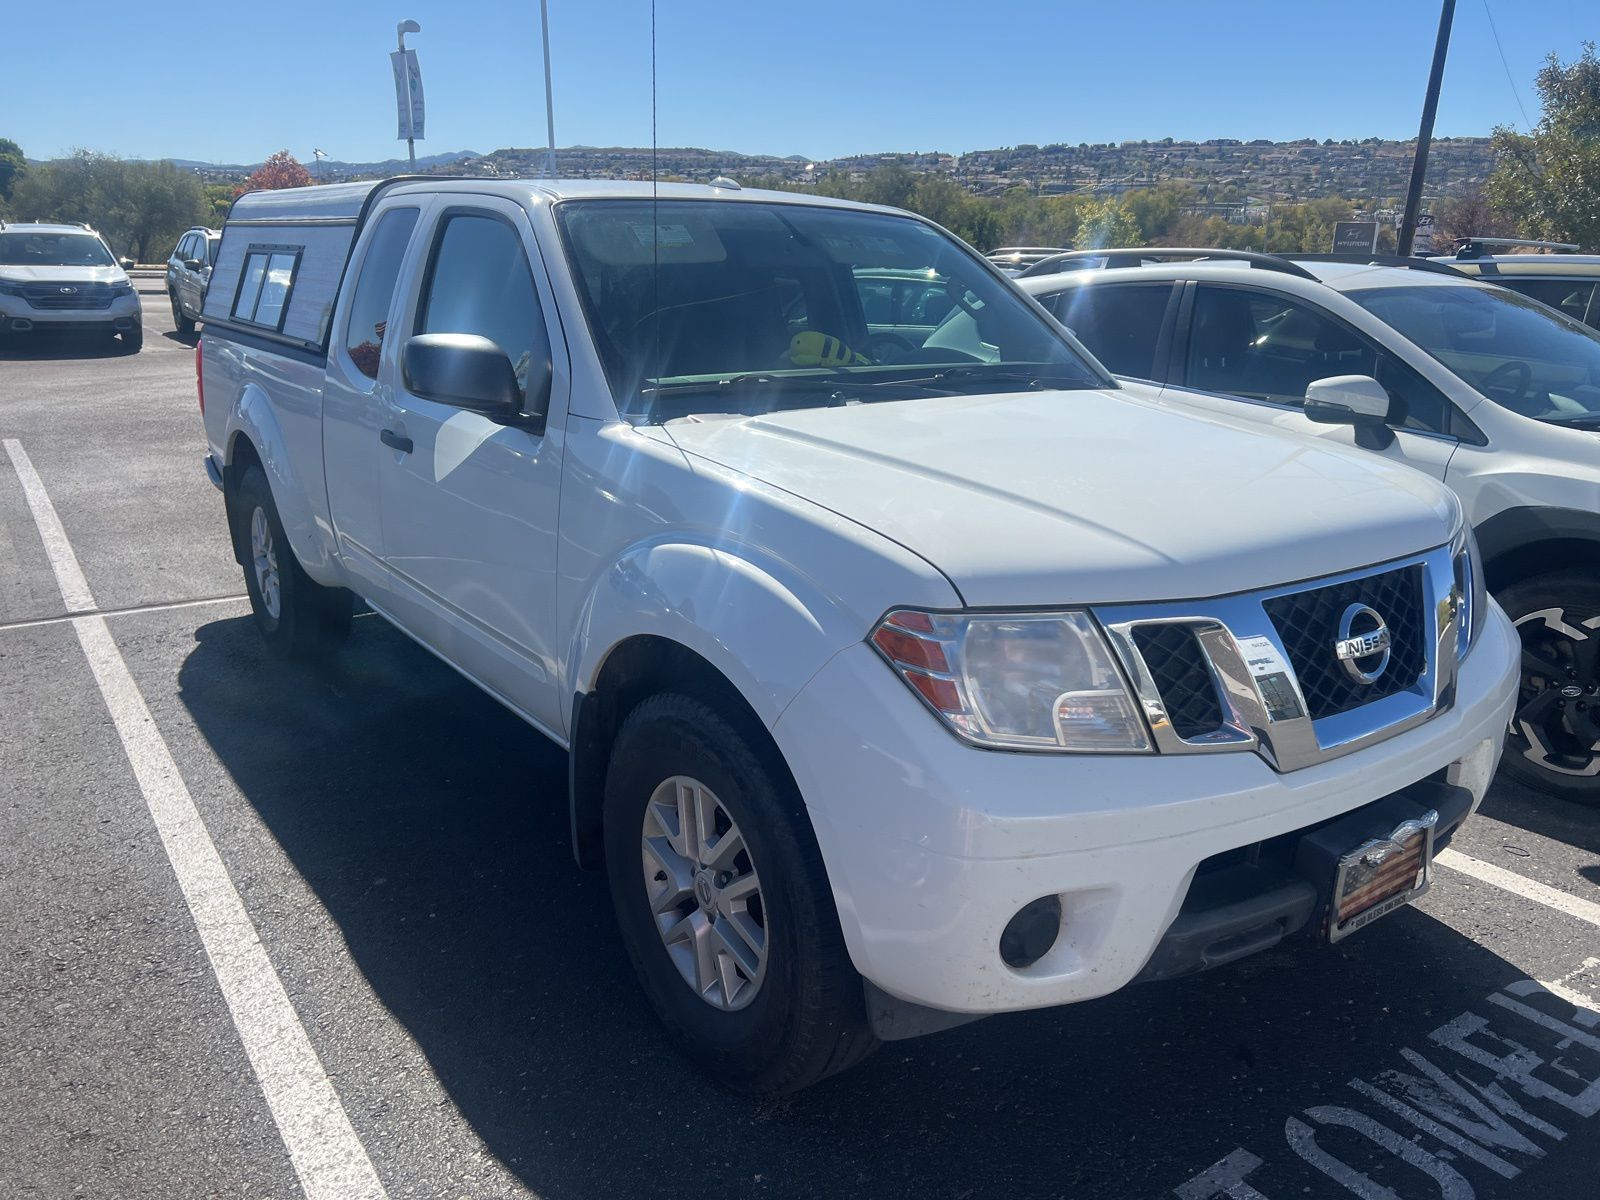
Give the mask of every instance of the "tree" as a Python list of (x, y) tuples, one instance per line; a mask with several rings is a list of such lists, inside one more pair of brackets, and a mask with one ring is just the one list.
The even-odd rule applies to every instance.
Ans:
[(14, 141), (0, 137), (0, 200), (10, 200), (15, 186), (28, 171), (25, 157), (20, 146)]
[(1078, 249), (1095, 249), (1132, 246), (1140, 242), (1140, 229), (1137, 221), (1121, 201), (1112, 196), (1102, 200), (1092, 200), (1084, 206), (1073, 243)]
[(183, 231), (206, 216), (200, 180), (167, 162), (126, 162), (114, 156), (79, 150), (69, 157), (34, 168), (16, 185), (13, 207), (31, 219), (86, 222), (105, 235), (113, 248), (142, 262), (162, 257)]
[(1465, 194), (1445, 201), (1437, 214), (1433, 233), (1436, 250), (1446, 248), (1458, 239), (1473, 236), (1513, 236), (1517, 233), (1516, 224), (1510, 217), (1496, 210), (1483, 190), (1475, 189)]
[(1530, 134), (1520, 134), (1506, 127), (1497, 127), (1492, 138), (1497, 160), (1486, 191), (1492, 206), (1504, 212), (1521, 214), (1528, 231), (1540, 237), (1577, 243), (1587, 250), (1600, 249), (1600, 62), (1594, 42), (1587, 42), (1578, 58), (1565, 65), (1552, 53), (1535, 79), (1543, 107), (1540, 119)]
[(288, 150), (284, 149), (272, 155), (253, 173), (247, 178), (243, 186), (236, 190), (236, 194), (258, 190), (272, 190), (308, 186), (313, 182), (311, 174)]

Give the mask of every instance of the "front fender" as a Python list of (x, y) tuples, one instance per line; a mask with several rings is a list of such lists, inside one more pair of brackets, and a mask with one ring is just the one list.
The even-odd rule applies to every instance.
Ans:
[(341, 586), (344, 581), (329, 544), (317, 520), (312, 488), (320, 495), (324, 485), (322, 478), (307, 479), (292, 453), (280, 419), (265, 391), (254, 382), (245, 384), (231, 412), (227, 431), (225, 467), (232, 470), (242, 439), (248, 439), (259, 458), (282, 524), (298, 560), (312, 580), (327, 586)]
[(610, 651), (629, 637), (654, 634), (693, 650), (723, 673), (770, 729), (795, 695), (836, 652), (862, 639), (869, 630), (822, 588), (793, 566), (749, 548), (663, 540), (633, 547), (598, 578), (577, 620), (568, 672), (574, 693), (590, 692)]

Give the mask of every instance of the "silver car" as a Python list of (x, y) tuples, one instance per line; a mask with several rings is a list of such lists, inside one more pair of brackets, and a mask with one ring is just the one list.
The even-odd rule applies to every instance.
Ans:
[(174, 322), (180, 334), (191, 334), (202, 309), (205, 292), (210, 279), (221, 237), (220, 231), (197, 226), (190, 229), (181, 237), (167, 263), (166, 280)]

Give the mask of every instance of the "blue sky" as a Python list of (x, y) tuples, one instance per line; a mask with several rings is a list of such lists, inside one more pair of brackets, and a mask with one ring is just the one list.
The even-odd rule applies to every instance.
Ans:
[[(1436, 0), (967, 0), (804, 0), (658, 0), (659, 143), (819, 157), (882, 150), (965, 150), (1029, 142), (1180, 138), (1408, 137), (1414, 134), (1438, 15)], [(424, 31), (407, 39), (420, 56), (430, 116), (420, 153), (544, 144), (544, 115), (537, 0), (232, 0), (80, 3), (7, 5), (0, 42), (0, 135), (18, 140), (30, 157), (52, 157), (78, 146), (130, 156), (253, 162), (284, 146), (308, 162), (313, 146), (352, 162), (399, 155), (388, 61), (398, 18), (415, 18)], [(1460, 0), (1436, 132), (1442, 135), (1484, 134), (1497, 125), (1538, 118), (1532, 78), (1546, 53), (1574, 56), (1582, 40), (1600, 38), (1600, 5), (1591, 0), (1489, 0), (1516, 90), (1497, 54), (1483, 0)], [(550, 0), (558, 144), (647, 145), (650, 137), (649, 0)]]

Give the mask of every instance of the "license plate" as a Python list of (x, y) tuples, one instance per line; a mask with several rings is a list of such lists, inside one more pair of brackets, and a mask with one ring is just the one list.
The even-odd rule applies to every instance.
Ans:
[(1422, 817), (1401, 823), (1387, 837), (1375, 838), (1350, 851), (1339, 859), (1328, 923), (1329, 941), (1336, 942), (1425, 893), (1431, 881), (1434, 829), (1439, 815), (1431, 810)]

